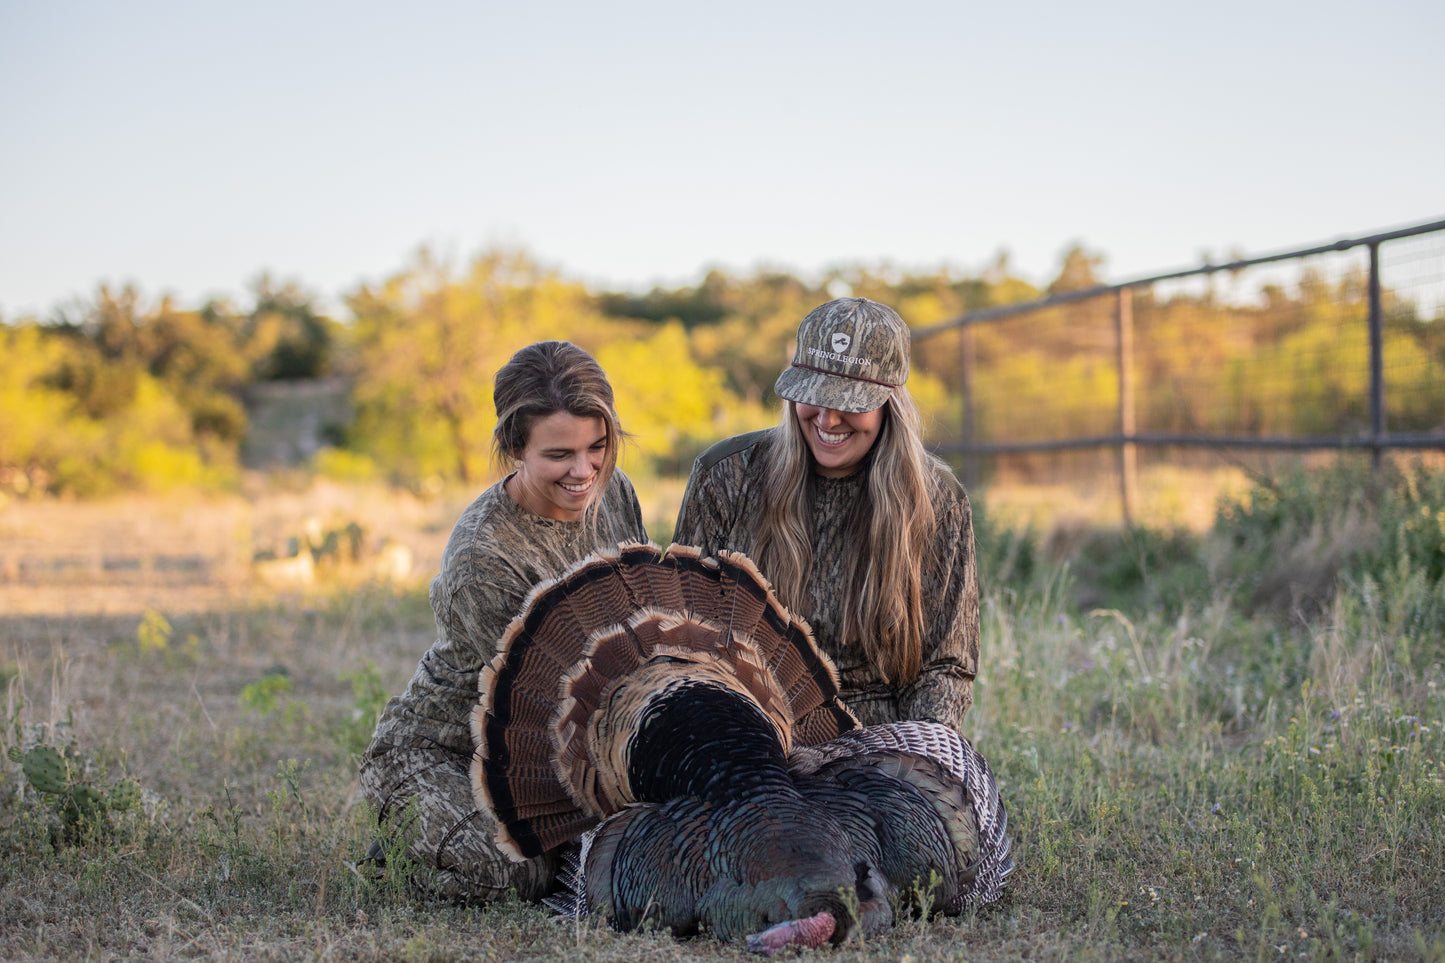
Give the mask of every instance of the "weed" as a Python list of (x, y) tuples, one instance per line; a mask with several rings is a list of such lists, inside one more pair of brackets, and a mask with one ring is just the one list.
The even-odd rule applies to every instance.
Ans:
[(350, 684), (353, 696), (353, 702), (347, 714), (337, 727), (336, 737), (339, 747), (351, 758), (359, 762), (360, 755), (368, 745), (377, 723), (390, 695), (373, 661), (367, 659), (362, 668), (342, 673), (341, 679)]
[(119, 659), (136, 658), (142, 665), (158, 662), (171, 668), (182, 668), (194, 665), (200, 658), (200, 638), (194, 634), (187, 634), (182, 642), (176, 643), (176, 632), (170, 620), (158, 610), (148, 609), (143, 614), (130, 639), (117, 639), (111, 647)]
[(136, 630), (136, 638), (141, 653), (154, 652), (163, 652), (168, 648), (173, 630), (169, 621), (160, 613), (154, 610), (148, 610), (144, 615)]
[(267, 669), (260, 679), (247, 684), (242, 690), (239, 698), (242, 706), (248, 711), (258, 716), (267, 717), (282, 713), (288, 723), (305, 710), (304, 706), (291, 699), (292, 685), (288, 672), (284, 666), (277, 665)]

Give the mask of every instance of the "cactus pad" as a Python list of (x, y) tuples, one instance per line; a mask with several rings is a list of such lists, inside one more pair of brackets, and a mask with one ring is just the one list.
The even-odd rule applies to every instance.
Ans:
[(74, 785), (70, 791), (71, 799), (74, 804), (76, 814), (83, 819), (89, 819), (104, 811), (106, 807), (106, 797), (88, 783), (82, 782)]
[(133, 779), (126, 778), (118, 781), (110, 787), (107, 800), (109, 809), (120, 812), (128, 811), (135, 808), (139, 805), (141, 796), (139, 784)]
[(32, 748), (25, 753), (22, 765), (23, 770), (30, 783), (38, 792), (54, 794), (65, 793), (71, 786), (70, 768), (60, 751), (50, 746), (40, 745)]

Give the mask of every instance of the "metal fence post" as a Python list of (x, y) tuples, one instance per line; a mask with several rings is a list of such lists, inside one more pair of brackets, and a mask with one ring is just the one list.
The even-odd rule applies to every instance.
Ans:
[(964, 457), (964, 484), (967, 490), (975, 491), (979, 483), (981, 454), (970, 449), (977, 443), (973, 397), (974, 363), (974, 349), (973, 326), (964, 324), (959, 330), (959, 358), (961, 381), (962, 408), (960, 430), (962, 442), (966, 453)]
[(1378, 469), (1381, 465), (1385, 430), (1383, 355), (1383, 317), (1379, 257), (1379, 241), (1369, 243), (1368, 319), (1370, 362), (1370, 443), (1373, 468)]
[(1122, 518), (1125, 527), (1132, 527), (1137, 503), (1137, 450), (1135, 441), (1134, 382), (1134, 358), (1131, 287), (1120, 287), (1117, 292), (1115, 320), (1117, 348), (1118, 402), (1118, 422), (1120, 437), (1118, 452)]

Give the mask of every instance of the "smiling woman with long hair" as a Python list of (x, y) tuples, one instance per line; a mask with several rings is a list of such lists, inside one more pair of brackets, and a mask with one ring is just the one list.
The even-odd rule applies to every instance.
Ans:
[[(519, 351), (496, 375), (493, 394), (498, 420), (493, 437), (495, 455), (513, 466), (513, 471), (478, 497), (458, 518), (429, 591), (438, 633), (403, 694), (387, 704), (362, 763), (362, 796), (375, 807), (386, 834), (407, 840), (405, 849), (417, 868), (410, 881), (421, 894), (484, 903), (514, 887), (522, 898), (537, 900), (555, 888), (556, 856), (514, 863), (495, 847), (493, 819), (475, 806), (469, 772), (474, 745), (469, 716), (479, 697), (478, 676), (496, 653), (498, 642), (535, 584), (558, 577), (580, 559), (597, 550), (647, 538), (634, 488), (616, 465), (620, 430), (608, 379), (589, 354), (569, 342), (537, 342)], [(387, 848), (378, 841), (369, 857), (376, 859)]]
[(816, 307), (800, 324), (794, 360), (778, 379), (775, 390), (786, 402), (778, 426), (718, 442), (695, 461), (673, 538), (711, 553), (724, 549), (751, 555), (785, 604), (808, 620), (818, 642), (839, 667), (845, 701), (865, 725), (909, 719), (933, 720), (961, 730), (977, 670), (979, 633), (978, 586), (970, 504), (952, 471), (925, 450), (920, 436), (918, 411), (904, 384), (909, 370), (909, 330), (892, 308), (864, 299), (847, 297)]

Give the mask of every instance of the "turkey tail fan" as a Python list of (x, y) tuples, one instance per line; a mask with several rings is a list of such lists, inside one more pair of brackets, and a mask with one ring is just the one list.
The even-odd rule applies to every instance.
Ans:
[(792, 742), (806, 745), (827, 740), (858, 725), (856, 717), (838, 699), (839, 681), (835, 665), (816, 645), (806, 622), (790, 613), (775, 596), (767, 579), (746, 555), (721, 550), (715, 558), (700, 558), (696, 549), (674, 544), (667, 551), (679, 570), (691, 613), (726, 627), (735, 637), (750, 638), (787, 698), (793, 714)]
[(718, 627), (681, 615), (645, 609), (617, 629), (594, 639), (584, 660), (562, 678), (555, 727), (556, 773), (570, 788), (571, 797), (592, 815), (606, 816), (633, 802), (665, 802), (639, 796), (628, 779), (633, 770), (632, 743), (644, 719), (683, 685), (706, 684), (732, 693), (763, 710), (784, 753), (790, 745), (791, 718), (784, 696), (748, 641), (736, 639)]
[(498, 825), (497, 842), (502, 851), (516, 860), (539, 855), (560, 840), (572, 839), (596, 823), (596, 818), (580, 811), (555, 773), (553, 724), (556, 710), (558, 679), (582, 657), (590, 635), (615, 623), (615, 613), (640, 605), (614, 571), (622, 556), (642, 546), (620, 545), (616, 551), (598, 552), (579, 561), (559, 578), (536, 585), (498, 644), (498, 654), (479, 676), (480, 703), (472, 710), (471, 727), (476, 748), (471, 769), (473, 794), (479, 807), (492, 811)]
[[(680, 673), (732, 690), (756, 704), (773, 723), (784, 749), (830, 739), (857, 726), (857, 720), (840, 701), (837, 671), (813, 641), (807, 625), (780, 605), (764, 577), (745, 556), (723, 553), (718, 559), (702, 558), (695, 549), (674, 545), (665, 552), (651, 545), (632, 543), (584, 558), (556, 580), (537, 586), (500, 641), (498, 654), (480, 676), (480, 701), (470, 718), (477, 749), (472, 765), (472, 786), (478, 805), (497, 816), (499, 848), (517, 859), (534, 856), (575, 838), (632, 798), (623, 768), (629, 731), (649, 692)], [(686, 669), (656, 669), (657, 663), (685, 664)]]
[(859, 721), (844, 703), (836, 699), (830, 699), (795, 719), (792, 730), (793, 744), (806, 746), (825, 742), (859, 726)]
[(675, 568), (676, 563), (670, 551), (665, 554), (652, 545), (633, 544), (622, 546), (617, 573), (627, 581), (636, 597), (650, 607), (661, 610), (682, 612), (688, 610), (688, 605)]

